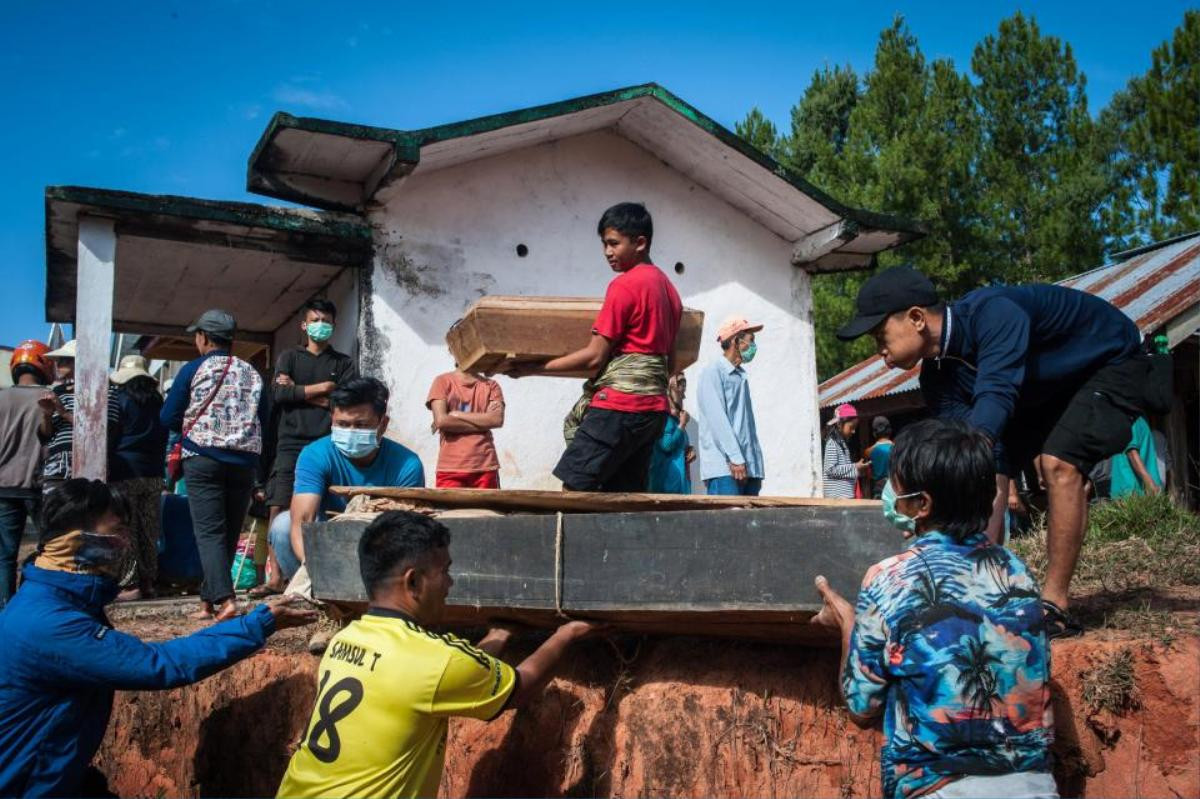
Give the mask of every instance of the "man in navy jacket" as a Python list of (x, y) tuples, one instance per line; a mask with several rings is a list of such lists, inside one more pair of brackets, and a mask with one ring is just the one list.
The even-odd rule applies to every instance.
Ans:
[(126, 510), (123, 500), (100, 481), (72, 479), (45, 499), (43, 514), (44, 531), (35, 560), (24, 568), (24, 582), (0, 616), (0, 786), (0, 796), (73, 796), (88, 790), (89, 765), (102, 740), (109, 720), (115, 690), (167, 689), (196, 682), (231, 665), (259, 650), (274, 631), (315, 621), (315, 612), (289, 606), (291, 598), (259, 607), (247, 614), (215, 625), (185, 637), (161, 643), (147, 643), (112, 628), (103, 609), (118, 593), (116, 578), (130, 543), (123, 519)]
[(1162, 403), (1171, 391), (1152, 360), (1141, 351), (1141, 335), (1134, 322), (1105, 300), (1084, 292), (1053, 285), (996, 286), (974, 290), (957, 301), (943, 305), (929, 279), (911, 267), (895, 267), (873, 277), (862, 286), (857, 299), (857, 315), (837, 333), (845, 341), (869, 333), (874, 336), (878, 352), (890, 368), (909, 369), (922, 362), (920, 384), (928, 408), (937, 416), (962, 419), (986, 432), (994, 443), (998, 469), (997, 501), (989, 529), (991, 540), (999, 541), (1009, 477), (1038, 456), (1048, 495), (1048, 567), (1042, 595), (1050, 638), (1078, 634), (1082, 627), (1067, 613), (1069, 584), (1078, 558), (1087, 516), (1086, 477), (1095, 464), (1122, 450), (1129, 438), (1132, 421), (1143, 412), (1163, 412)]

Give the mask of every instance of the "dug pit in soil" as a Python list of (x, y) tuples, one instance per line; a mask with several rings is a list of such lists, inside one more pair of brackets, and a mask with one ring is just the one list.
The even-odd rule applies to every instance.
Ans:
[[(588, 642), (573, 650), (542, 697), (523, 710), (505, 713), (492, 722), (452, 721), (441, 796), (875, 796), (879, 795), (879, 732), (860, 730), (848, 721), (836, 694), (836, 653), (832, 650), (713, 639), (677, 638), (623, 638)], [(167, 692), (120, 692), (97, 764), (120, 796), (273, 796), (311, 710), (318, 659), (304, 652), (305, 630), (277, 635), (265, 651), (194, 686)], [(1165, 646), (1098, 634), (1053, 644), (1055, 707), (1058, 732), (1056, 776), (1064, 796), (1200, 796), (1200, 638), (1190, 635)], [(1091, 710), (1083, 699), (1085, 678), (1123, 650), (1131, 652), (1136, 694), (1119, 713)], [(181, 622), (141, 617), (118, 624), (150, 639), (182, 633)], [(536, 639), (519, 641), (510, 660), (532, 651)]]

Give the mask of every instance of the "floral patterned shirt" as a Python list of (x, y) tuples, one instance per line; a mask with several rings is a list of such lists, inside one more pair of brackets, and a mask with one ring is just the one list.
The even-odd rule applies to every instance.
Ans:
[(960, 541), (938, 531), (921, 535), (910, 548), (869, 568), (859, 594), (849, 654), (842, 677), (842, 690), (852, 713), (869, 716), (883, 710), (884, 742), (881, 758), (883, 794), (888, 797), (915, 797), (937, 789), (963, 776), (1050, 771), (1048, 748), (1053, 734), (1049, 684), (1049, 655), (1038, 588), (1024, 563), (1008, 549), (990, 545), (982, 533)]

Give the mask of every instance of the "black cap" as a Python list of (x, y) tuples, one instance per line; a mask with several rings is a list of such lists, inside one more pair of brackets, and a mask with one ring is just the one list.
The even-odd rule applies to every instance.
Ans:
[(232, 314), (220, 309), (209, 309), (201, 314), (187, 329), (188, 334), (198, 331), (202, 331), (227, 340), (232, 340), (236, 331), (236, 321)]
[(890, 268), (868, 279), (859, 290), (856, 302), (857, 315), (837, 331), (837, 338), (846, 341), (852, 340), (871, 331), (890, 314), (914, 307), (926, 307), (938, 304), (937, 293), (932, 283), (925, 275), (909, 266), (900, 266)]

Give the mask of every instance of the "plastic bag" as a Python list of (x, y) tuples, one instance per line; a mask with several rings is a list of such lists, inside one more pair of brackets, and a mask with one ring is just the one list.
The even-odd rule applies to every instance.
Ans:
[(255, 540), (253, 534), (242, 536), (239, 540), (231, 568), (231, 578), (235, 590), (246, 590), (254, 587), (257, 583), (255, 566), (253, 557)]

